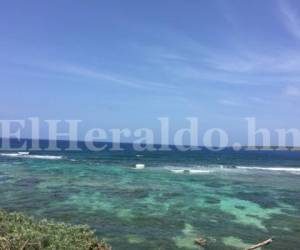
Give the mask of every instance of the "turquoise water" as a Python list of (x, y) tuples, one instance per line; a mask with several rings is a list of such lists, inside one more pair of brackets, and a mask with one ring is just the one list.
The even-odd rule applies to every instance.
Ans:
[[(97, 153), (83, 152), (69, 152), (44, 153), (34, 152), (29, 155), (0, 155), (0, 207), (12, 211), (19, 211), (41, 218), (51, 218), (59, 221), (76, 224), (81, 223), (90, 225), (100, 237), (104, 238), (116, 249), (202, 249), (194, 244), (194, 239), (199, 235), (209, 240), (206, 249), (240, 249), (274, 236), (274, 242), (264, 249), (300, 249), (300, 152), (270, 152), (244, 151), (236, 152), (229, 150), (218, 152), (201, 151), (197, 152), (147, 152), (137, 153), (129, 150), (122, 152), (101, 152)], [(133, 169), (137, 163), (146, 165), (144, 169)], [(44, 154), (57, 157), (49, 157)]]

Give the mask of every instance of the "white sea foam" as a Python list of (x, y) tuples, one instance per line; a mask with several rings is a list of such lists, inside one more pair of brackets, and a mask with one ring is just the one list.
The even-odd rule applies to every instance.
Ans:
[(29, 155), (29, 152), (19, 152), (15, 153), (1, 153), (2, 156), (9, 156), (13, 157), (22, 156)]
[(168, 167), (164, 168), (171, 172), (179, 174), (200, 174), (211, 173), (212, 171), (213, 170), (203, 169), (187, 168)]
[(0, 154), (1, 156), (10, 157), (24, 158), (39, 159), (57, 160), (64, 158), (63, 157), (63, 156), (44, 155), (30, 155), (29, 152), (18, 152), (16, 153), (2, 153)]
[(167, 169), (170, 171), (174, 173), (183, 173), (186, 171), (183, 169)]
[(29, 152), (18, 152), (19, 155), (29, 155)]
[(240, 169), (253, 170), (257, 170), (274, 171), (279, 171), (296, 172), (300, 172), (300, 168), (283, 167), (258, 167), (252, 166), (254, 167), (248, 166), (237, 166), (236, 168)]
[(202, 174), (216, 172), (223, 171), (221, 172), (233, 173), (238, 170), (245, 170), (249, 171), (254, 170), (267, 171), (271, 171), (286, 172), (300, 175), (300, 168), (292, 167), (270, 167), (250, 166), (227, 166), (219, 165), (219, 167), (213, 166), (215, 167), (209, 166), (201, 166), (186, 168), (188, 167), (182, 168), (173, 166), (169, 166), (165, 167), (165, 169), (171, 172), (178, 174)]
[(56, 160), (64, 158), (62, 157), (64, 156), (60, 156), (44, 155), (28, 155), (25, 157), (24, 158), (40, 159)]
[(216, 170), (217, 169), (221, 169), (234, 168), (234, 166), (229, 165), (231, 166), (229, 166), (221, 164), (210, 164), (206, 165), (198, 165), (194, 167), (199, 168), (207, 168)]
[(136, 164), (135, 167), (135, 169), (144, 169), (145, 167), (145, 165), (143, 164)]
[(205, 170), (193, 169), (189, 169), (189, 173), (194, 174), (210, 173), (213, 171), (210, 170)]
[(20, 157), (21, 155), (17, 153), (2, 153), (0, 154), (1, 156), (12, 157)]

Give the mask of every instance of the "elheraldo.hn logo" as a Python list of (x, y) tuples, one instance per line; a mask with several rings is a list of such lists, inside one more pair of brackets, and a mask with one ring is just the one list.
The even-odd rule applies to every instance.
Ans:
[[(230, 144), (230, 135), (226, 130), (219, 128), (213, 128), (205, 130), (201, 138), (200, 123), (198, 117), (189, 117), (184, 119), (187, 121), (187, 127), (179, 128), (171, 133), (171, 125), (169, 117), (159, 117), (157, 120), (160, 126), (159, 133), (150, 128), (137, 128), (133, 130), (129, 128), (110, 129), (96, 128), (92, 128), (86, 131), (82, 141), (88, 150), (95, 151), (109, 150), (114, 151), (122, 151), (122, 141), (132, 137), (133, 149), (137, 151), (167, 151), (171, 150), (170, 144), (179, 151), (190, 151), (200, 150), (204, 147), (213, 151), (218, 151), (226, 148), (231, 147), (236, 151), (243, 149), (285, 150), (283, 149), (296, 150), (300, 145), (300, 130), (294, 128), (269, 130), (265, 128), (257, 128), (255, 117), (249, 117), (245, 118), (248, 143), (244, 144), (237, 142)], [(37, 117), (31, 117), (25, 120), (0, 120), (1, 126), (2, 150), (22, 150), (30, 148), (32, 150), (46, 150), (50, 151), (61, 150), (58, 146), (58, 140), (68, 140), (69, 142), (66, 149), (73, 151), (81, 150), (79, 143), (80, 139), (79, 130), (84, 121), (80, 120), (41, 120)], [(29, 133), (29, 138), (34, 138), (29, 146), (25, 140), (16, 147), (12, 140), (6, 138), (13, 138), (19, 141), (26, 137), (26, 132)], [(43, 147), (41, 141), (43, 140), (42, 131), (46, 134), (50, 140), (46, 147)], [(272, 146), (272, 139), (277, 141), (277, 146)], [(256, 145), (259, 138), (261, 142), (260, 146)], [(109, 144), (108, 140), (114, 142)], [(61, 125), (64, 125), (63, 129)]]

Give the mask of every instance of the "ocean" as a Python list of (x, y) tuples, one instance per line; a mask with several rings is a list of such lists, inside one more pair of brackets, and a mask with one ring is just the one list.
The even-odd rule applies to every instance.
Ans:
[(104, 238), (115, 250), (168, 249), (202, 249), (194, 244), (194, 240), (200, 236), (207, 240), (206, 249), (214, 250), (241, 249), (272, 237), (273, 243), (263, 249), (282, 250), (299, 250), (300, 240), (300, 152), (296, 151), (234, 150), (229, 148), (216, 152), (206, 149), (182, 152), (174, 149), (170, 151), (137, 152), (127, 145), (125, 151), (113, 152), (109, 151), (93, 152), (86, 150), (71, 152), (64, 150), (53, 152), (38, 151), (28, 152), (13, 151), (0, 153), (0, 207), (9, 211), (17, 211), (39, 218), (46, 218), (73, 224), (88, 224), (100, 238)]

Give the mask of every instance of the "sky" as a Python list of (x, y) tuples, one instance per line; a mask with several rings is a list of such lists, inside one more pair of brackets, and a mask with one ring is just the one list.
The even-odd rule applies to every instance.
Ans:
[(42, 119), (83, 119), (82, 131), (89, 128), (98, 127), (106, 129), (113, 128), (133, 128), (146, 127), (159, 131), (158, 117), (169, 117), (173, 129), (187, 126), (186, 117), (198, 117), (201, 130), (218, 127), (230, 132), (231, 139), (245, 143), (247, 125), (244, 117), (256, 117), (258, 126), (271, 129), (280, 128), (300, 128), (300, 2), (296, 0), (254, 0), (250, 1), (228, 0), (201, 1), (197, 0), (155, 0), (147, 1), (139, 0), (79, 1), (63, 0), (41, 1), (13, 1), (2, 1), (0, 11), (0, 85), (1, 89), (0, 108), (0, 119), (25, 119), (29, 117), (38, 117)]

